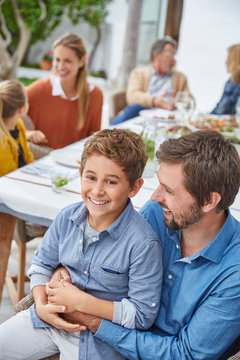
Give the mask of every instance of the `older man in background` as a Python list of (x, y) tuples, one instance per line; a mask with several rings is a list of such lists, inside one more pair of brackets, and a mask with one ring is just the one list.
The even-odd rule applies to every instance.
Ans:
[(123, 122), (136, 116), (138, 116), (140, 110), (155, 107), (170, 110), (174, 110), (174, 100), (175, 96), (178, 91), (186, 91), (191, 96), (188, 86), (187, 79), (183, 73), (173, 70), (176, 62), (175, 58), (177, 50), (177, 42), (169, 36), (167, 36), (162, 39), (156, 41), (153, 45), (151, 51), (151, 57), (152, 65), (145, 66), (136, 68), (131, 72), (128, 84), (126, 97), (128, 105), (121, 114), (114, 118), (111, 123), (114, 125)]

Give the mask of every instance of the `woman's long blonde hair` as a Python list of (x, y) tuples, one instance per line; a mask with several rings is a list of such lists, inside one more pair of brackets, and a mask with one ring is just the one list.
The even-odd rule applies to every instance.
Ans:
[(4, 119), (10, 118), (10, 117), (14, 116), (17, 110), (25, 105), (26, 101), (26, 96), (23, 85), (21, 85), (18, 81), (14, 80), (7, 80), (0, 82), (0, 139), (3, 146), (5, 146), (8, 137), (14, 146), (16, 146), (15, 142), (12, 138), (9, 131), (4, 122)]
[(237, 45), (232, 45), (232, 46), (228, 48), (228, 52), (230, 61), (229, 67), (228, 69), (231, 74), (232, 81), (235, 83), (239, 83), (240, 81), (240, 44), (235, 44)]
[[(78, 104), (79, 118), (77, 128), (79, 130), (83, 129), (88, 105), (89, 97), (89, 84), (87, 83), (87, 79), (88, 71), (86, 63), (79, 70), (77, 78), (78, 98)], [(53, 44), (53, 50), (60, 45), (67, 47), (73, 50), (76, 54), (80, 60), (86, 53), (85, 45), (80, 37), (76, 35), (71, 33), (67, 33), (62, 36), (56, 40)]]

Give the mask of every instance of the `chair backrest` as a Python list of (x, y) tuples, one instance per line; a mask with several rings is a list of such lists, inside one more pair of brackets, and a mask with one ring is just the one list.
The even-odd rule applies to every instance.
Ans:
[(230, 360), (240, 360), (240, 336), (236, 339), (235, 343), (235, 347), (234, 348), (235, 354), (229, 358), (227, 359)]
[(124, 91), (119, 91), (114, 93), (109, 97), (110, 113), (110, 121), (122, 111), (127, 105), (126, 96), (126, 92)]
[(30, 149), (33, 154), (35, 160), (36, 160), (49, 154), (53, 149), (49, 147), (42, 145), (35, 144), (29, 141), (28, 140), (28, 144)]

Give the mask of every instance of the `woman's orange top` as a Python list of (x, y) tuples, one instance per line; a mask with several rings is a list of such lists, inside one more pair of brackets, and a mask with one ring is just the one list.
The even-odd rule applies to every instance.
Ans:
[(77, 130), (78, 118), (78, 101), (74, 100), (64, 99), (59, 96), (52, 96), (52, 86), (49, 78), (37, 80), (26, 88), (29, 102), (29, 110), (28, 114), (32, 120), (36, 130), (41, 130), (46, 136), (48, 140), (47, 146), (55, 149), (64, 147), (79, 140), (89, 136), (101, 128), (101, 121), (103, 100), (103, 96), (101, 91), (98, 87), (94, 86), (93, 90), (89, 92), (89, 103), (84, 128), (81, 130)]

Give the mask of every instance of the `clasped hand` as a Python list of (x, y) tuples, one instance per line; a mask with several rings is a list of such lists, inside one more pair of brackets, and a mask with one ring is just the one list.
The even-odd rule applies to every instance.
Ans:
[(70, 276), (65, 268), (58, 268), (53, 275), (51, 280), (47, 287), (42, 289), (41, 285), (33, 290), (36, 294), (35, 303), (36, 301), (36, 308), (39, 318), (50, 324), (56, 328), (65, 330), (71, 332), (76, 332), (88, 329), (78, 318), (76, 320), (76, 312), (66, 314), (67, 308), (63, 301), (59, 301), (59, 303), (57, 306), (56, 302), (52, 302), (48, 299), (47, 290), (49, 289), (53, 290), (55, 286), (60, 288), (64, 284), (68, 284), (74, 287), (71, 283)]
[(81, 293), (84, 297), (84, 292), (79, 289), (68, 281), (64, 279), (61, 280), (57, 282), (52, 280), (46, 286), (46, 292), (48, 299), (48, 303), (52, 304), (53, 305), (59, 305), (66, 304), (66, 308), (65, 312), (72, 312), (78, 310), (79, 310), (78, 306), (81, 300)]

